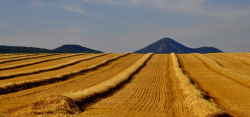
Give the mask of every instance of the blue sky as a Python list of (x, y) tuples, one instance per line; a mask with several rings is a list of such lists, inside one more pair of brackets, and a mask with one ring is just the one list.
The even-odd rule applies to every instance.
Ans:
[(0, 0), (0, 45), (27, 46), (46, 48), (53, 49), (64, 44), (76, 44), (107, 52), (121, 53), (130, 52), (140, 49), (164, 37), (169, 37), (189, 47), (194, 48), (204, 46), (213, 46), (218, 48), (225, 52), (250, 52), (250, 0)]

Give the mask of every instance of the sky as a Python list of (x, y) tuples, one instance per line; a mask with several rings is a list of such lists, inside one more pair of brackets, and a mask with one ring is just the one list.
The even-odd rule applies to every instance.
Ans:
[(250, 0), (0, 0), (0, 45), (23, 46), (53, 49), (64, 44), (75, 44), (98, 50), (105, 52), (120, 53), (131, 52), (135, 51), (163, 38), (168, 37), (188, 47), (195, 48), (205, 46), (213, 46), (227, 53), (234, 52), (250, 52)]

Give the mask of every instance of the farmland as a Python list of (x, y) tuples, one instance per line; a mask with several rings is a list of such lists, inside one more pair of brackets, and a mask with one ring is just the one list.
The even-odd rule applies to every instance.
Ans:
[(208, 116), (242, 116), (246, 117), (250, 115), (250, 53), (222, 53), (200, 54), (195, 53), (191, 54), (151, 54), (153, 53), (143, 54), (126, 53), (122, 54), (109, 53), (95, 54), (87, 53), (71, 54), (61, 53), (59, 54), (0, 54), (0, 116), (57, 116), (154, 116), (195, 116), (199, 117)]

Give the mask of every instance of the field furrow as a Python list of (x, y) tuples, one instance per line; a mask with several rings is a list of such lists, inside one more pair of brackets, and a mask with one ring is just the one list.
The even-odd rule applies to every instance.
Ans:
[(240, 56), (241, 57), (250, 59), (250, 53), (230, 53), (228, 54), (233, 55)]
[(6, 55), (0, 54), (0, 60), (9, 59), (17, 58), (22, 57), (28, 56), (32, 56), (35, 54), (12, 54)]
[(17, 55), (15, 54), (9, 53), (7, 54), (0, 54), (0, 55), (4, 56), (6, 56)]
[[(28, 56), (13, 59), (3, 60), (0, 61), (0, 64), (6, 63), (13, 62), (24, 60), (28, 60), (38, 58), (46, 57), (55, 55), (59, 55), (57, 54), (34, 54), (34, 56), (33, 54), (31, 58), (31, 56), (26, 57)], [(9, 63), (11, 64), (13, 63)]]
[[(18, 91), (30, 88), (39, 86), (53, 83), (66, 80), (72, 77), (82, 73), (85, 72), (95, 69), (106, 64), (114, 59), (121, 57), (114, 54), (103, 56), (107, 54), (101, 54), (99, 55), (93, 55), (81, 60), (81, 62), (77, 64), (67, 64), (67, 66), (61, 67), (60, 66), (61, 69), (49, 71), (47, 70), (45, 71), (52, 72), (55, 74), (45, 72), (33, 75), (27, 76), (23, 76), (15, 78), (3, 80), (0, 81), (0, 94), (4, 94)], [(64, 72), (69, 69), (71, 70), (71, 72)], [(107, 57), (109, 59), (105, 60)], [(104, 62), (99, 62), (102, 61), (104, 60)], [(58, 72), (58, 74), (54, 73), (57, 72)], [(87, 62), (83, 62), (86, 61), (88, 61)], [(110, 58), (113, 57), (115, 58)], [(89, 61), (86, 60), (91, 60)], [(82, 65), (84, 64), (85, 66)], [(93, 58), (93, 62), (92, 60)]]
[(0, 59), (2, 57), (6, 57), (11, 56), (9, 57), (14, 56), (17, 54), (0, 54)]
[[(85, 68), (87, 67), (95, 64), (111, 57), (115, 56), (117, 55), (113, 54), (108, 56), (101, 56), (101, 58), (96, 58), (92, 59), (95, 61), (96, 59), (97, 61), (92, 63), (92, 61), (82, 61), (79, 60), (85, 60), (87, 58), (91, 58), (99, 55), (91, 54), (89, 55), (85, 55), (85, 56), (81, 58), (76, 58), (78, 59), (73, 60), (75, 64), (73, 64), (72, 65), (70, 60), (68, 63), (63, 63), (58, 65), (56, 68), (59, 66), (59, 69), (43, 72), (37, 74), (33, 74), (25, 76), (16, 77), (8, 79), (0, 80), (0, 84), (6, 84), (8, 82), (16, 82), (26, 80), (36, 79), (43, 78), (51, 76), (56, 76), (62, 74), (69, 73), (75, 71), (79, 69)], [(49, 65), (47, 69), (51, 67)], [(76, 64), (75, 61), (75, 60), (78, 62)], [(60, 67), (62, 65), (65, 67)], [(51, 66), (54, 68), (54, 65)], [(80, 62), (79, 62), (77, 61), (81, 61)], [(87, 62), (87, 64), (85, 63)]]
[(44, 86), (42, 86), (14, 93), (12, 93), (4, 95), (0, 95), (0, 114), (2, 111), (2, 114), (6, 113), (11, 113), (14, 111), (25, 109), (27, 112), (26, 108), (30, 111), (29, 105), (38, 99), (46, 97), (52, 95), (60, 95), (69, 92), (73, 92), (85, 89), (105, 81), (118, 74), (125, 69), (129, 67), (133, 64), (140, 58), (144, 55), (140, 55), (130, 54), (130, 55), (120, 58), (117, 60), (110, 63), (106, 66), (100, 68), (95, 71), (89, 72), (85, 74), (81, 75), (79, 75), (66, 81), (56, 83)]
[(71, 53), (64, 53), (48, 54), (0, 54), (0, 117), (4, 116), (105, 116), (160, 116), (195, 117), (240, 116), (249, 117), (250, 98), (250, 53), (220, 53), (200, 54), (196, 53), (188, 54), (155, 54), (151, 53), (145, 54), (139, 54), (127, 53), (123, 54), (107, 53), (98, 54), (86, 53), (73, 54)]
[(224, 116), (228, 115), (228, 114), (216, 105), (211, 102), (206, 95), (207, 94), (203, 94), (204, 92), (198, 88), (195, 84), (192, 79), (190, 79), (183, 69), (182, 65), (181, 67), (181, 62), (174, 53), (171, 53), (171, 54), (173, 61), (173, 67), (175, 75), (179, 82), (179, 83), (184, 95), (184, 107), (186, 107), (194, 114), (192, 115), (201, 117), (206, 116)]
[(248, 75), (250, 76), (250, 63), (249, 65), (245, 63), (240, 61), (241, 60), (234, 59), (225, 55), (228, 55), (226, 54), (222, 53), (224, 54), (208, 54), (204, 55), (212, 59), (221, 66), (234, 71), (238, 73)]
[[(7, 71), (9, 67), (11, 70), (11, 67), (13, 67), (17, 66), (21, 64), (29, 63), (33, 61), (46, 60), (52, 58), (60, 56), (58, 57), (62, 56), (69, 55), (71, 54), (59, 54), (53, 55), (51, 53), (50, 56), (41, 57), (30, 59), (26, 59), (18, 61), (14, 61), (5, 63), (2, 63), (0, 69), (1, 67), (0, 71), (2, 71), (6, 69)], [(50, 54), (37, 54), (37, 56), (39, 56), (44, 55), (42, 56), (47, 55), (48, 55)]]
[(238, 73), (234, 71), (227, 68), (223, 67), (217, 63), (213, 60), (201, 54), (200, 54), (194, 53), (196, 54), (192, 54), (200, 60), (207, 66), (212, 70), (213, 70), (218, 73), (224, 75), (238, 83), (249, 88), (250, 88), (250, 76), (245, 74)]
[(177, 95), (176, 92), (181, 92), (179, 88), (178, 89), (178, 84), (173, 84), (172, 80), (177, 80), (172, 77), (172, 66), (170, 62), (171, 57), (170, 59), (169, 55), (154, 55), (148, 62), (146, 65), (138, 74), (134, 75), (130, 82), (118, 91), (109, 97), (102, 100), (86, 108), (84, 112), (79, 115), (86, 116), (96, 115), (99, 116), (182, 116), (179, 114), (190, 115), (189, 111), (184, 111), (187, 109), (180, 106), (174, 106), (174, 103), (181, 101), (179, 95), (183, 95), (181, 93)]
[(250, 88), (246, 87), (225, 76), (216, 72), (210, 68), (200, 60), (191, 54), (180, 54), (179, 57), (182, 63), (183, 68), (188, 74), (198, 85), (200, 87), (205, 91), (207, 95), (213, 99), (217, 104), (225, 110), (233, 115), (238, 116), (246, 117), (250, 115), (249, 106), (250, 108)]
[[(77, 56), (71, 58), (66, 57), (65, 59), (60, 59), (56, 61), (52, 61), (44, 63), (32, 65), (27, 66), (23, 68), (20, 68), (9, 70), (0, 71), (0, 73), (2, 73), (0, 76), (0, 80), (6, 79), (23, 76), (25, 75), (25, 76), (33, 74), (36, 74), (44, 72), (56, 70), (70, 66), (88, 60), (98, 57), (102, 56), (107, 55), (106, 53), (104, 54), (85, 54)], [(6, 71), (6, 74), (3, 73), (5, 73)]]
[(227, 53), (222, 54), (225, 55), (227, 57), (235, 59), (243, 62), (249, 65), (250, 65), (250, 53), (249, 56), (245, 56), (248, 54), (243, 54), (231, 53), (229, 54)]
[[(66, 58), (72, 57), (76, 56), (85, 55), (85, 53), (81, 54), (61, 54), (53, 56), (47, 57), (41, 59), (41, 58), (39, 59), (30, 61), (30, 60), (26, 62), (22, 61), (22, 62), (13, 63), (8, 65), (4, 65), (1, 67), (0, 68), (0, 72), (3, 71), (1, 72), (8, 73), (13, 72), (17, 72), (19, 71), (15, 68), (19, 68), (23, 71), (25, 70), (29, 70), (31, 69), (21, 68), (19, 67), (24, 67), (32, 65), (34, 65), (46, 62), (46, 63), (50, 63), (48, 62), (53, 61)], [(34, 68), (39, 68), (43, 66), (41, 66), (34, 66)], [(43, 65), (46, 66), (48, 65)], [(13, 70), (10, 69), (15, 69)], [(5, 70), (10, 70), (8, 71)]]

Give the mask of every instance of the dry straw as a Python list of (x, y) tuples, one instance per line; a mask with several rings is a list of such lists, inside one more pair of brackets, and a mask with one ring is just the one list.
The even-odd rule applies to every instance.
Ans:
[(36, 60), (24, 63), (17, 64), (11, 65), (0, 67), (0, 70), (6, 70), (11, 69), (18, 68), (31, 65), (37, 64), (50, 61), (61, 59), (70, 57), (83, 55), (87, 53), (82, 53), (80, 54), (75, 54), (66, 56), (53, 58), (42, 60)]
[[(103, 54), (99, 54), (91, 57), (83, 58), (72, 60), (68, 62), (57, 65), (47, 67), (43, 68), (39, 68), (34, 70), (30, 70), (21, 72), (12, 73), (8, 74), (0, 75), (0, 80), (5, 79), (16, 77), (22, 76), (25, 75), (35, 74), (48, 71), (55, 70), (66, 67), (72, 65), (76, 64), (80, 62), (92, 59), (103, 56), (108, 54), (109, 53), (105, 53)], [(29, 65), (29, 63), (26, 64)], [(45, 61), (47, 61), (46, 59)], [(31, 64), (33, 64), (32, 62)]]
[(24, 57), (20, 58), (12, 59), (8, 60), (4, 60), (0, 61), (0, 64), (4, 63), (17, 61), (30, 59), (39, 58), (51, 56), (56, 55), (58, 55), (58, 53), (54, 54), (44, 54), (40, 55), (42, 54), (34, 55), (34, 57), (26, 57), (22, 58)]
[(120, 84), (127, 80), (143, 66), (149, 59), (149, 58), (154, 54), (150, 53), (143, 56), (143, 57), (139, 59), (136, 63), (132, 65), (128, 68), (111, 78), (105, 81), (91, 87), (86, 89), (71, 93), (68, 93), (64, 95), (70, 97), (73, 99), (78, 102), (79, 102), (86, 99), (87, 98), (95, 96), (97, 94), (99, 94), (107, 92), (112, 89), (117, 87)]
[(234, 71), (221, 66), (213, 60), (201, 54), (194, 53), (193, 55), (194, 55), (199, 59), (205, 63), (209, 68), (217, 72), (226, 76), (234, 81), (243, 85), (247, 87), (250, 87), (250, 76), (243, 74), (238, 73)]
[(120, 58), (128, 55), (132, 53), (126, 53), (124, 54), (123, 54), (113, 58), (105, 60), (95, 65), (91, 66), (87, 68), (83, 68), (78, 70), (67, 73), (62, 74), (57, 76), (48, 77), (44, 78), (31, 80), (27, 81), (16, 82), (14, 83), (10, 83), (3, 85), (0, 86), (0, 94), (4, 94), (18, 91), (34, 87), (40, 86), (45, 84), (49, 84), (61, 81), (66, 80), (71, 76), (72, 76), (83, 73), (83, 72), (87, 72), (98, 68), (99, 67), (104, 66), (111, 62)]
[(248, 58), (241, 57), (236, 55), (230, 54), (222, 54), (224, 55), (231, 58), (241, 61), (250, 65), (250, 59)]
[[(104, 95), (108, 93), (110, 91), (126, 81), (142, 67), (143, 67), (153, 54), (151, 53), (145, 55), (128, 68), (111, 78), (105, 81), (86, 89), (81, 90), (74, 92), (67, 93), (62, 96), (63, 95), (50, 96), (46, 97), (35, 102), (30, 106), (32, 110), (31, 111), (30, 113), (37, 113), (35, 112), (43, 113), (47, 113), (48, 111), (51, 113), (57, 113), (61, 111), (62, 110), (68, 110), (73, 113), (78, 113), (72, 110), (79, 110), (74, 108), (72, 109), (68, 107), (62, 108), (57, 108), (60, 107), (64, 107), (62, 106), (66, 103), (68, 103), (72, 105), (71, 102), (75, 103), (75, 104), (85, 102), (84, 101), (91, 98), (92, 99), (99, 95)], [(37, 106), (40, 108), (33, 108), (35, 105), (36, 107), (38, 103), (39, 105)], [(66, 100), (65, 99), (72, 100), (70, 99), (74, 100), (70, 102)], [(42, 102), (44, 103), (40, 106), (40, 102)], [(65, 102), (65, 103), (57, 103), (58, 102)], [(64, 99), (62, 101), (62, 97), (66, 98)], [(58, 101), (51, 101), (52, 99)], [(41, 108), (39, 107), (43, 107), (44, 108)], [(43, 104), (44, 104), (46, 105), (44, 106)], [(52, 105), (54, 106), (49, 106)]]
[(209, 101), (205, 99), (205, 97), (201, 91), (193, 84), (192, 85), (191, 79), (188, 78), (184, 73), (180, 67), (177, 56), (173, 53), (171, 53), (171, 55), (173, 62), (173, 67), (175, 75), (179, 82), (180, 87), (183, 91), (184, 95), (186, 95), (186, 97), (184, 97), (184, 104), (190, 111), (194, 113), (194, 116), (200, 117), (213, 116), (226, 114), (224, 111)]
[(0, 60), (7, 59), (11, 59), (23, 57), (29, 56), (33, 56), (35, 54), (19, 54), (21, 55), (10, 54), (10, 56), (8, 55), (6, 56), (2, 54), (0, 54)]

